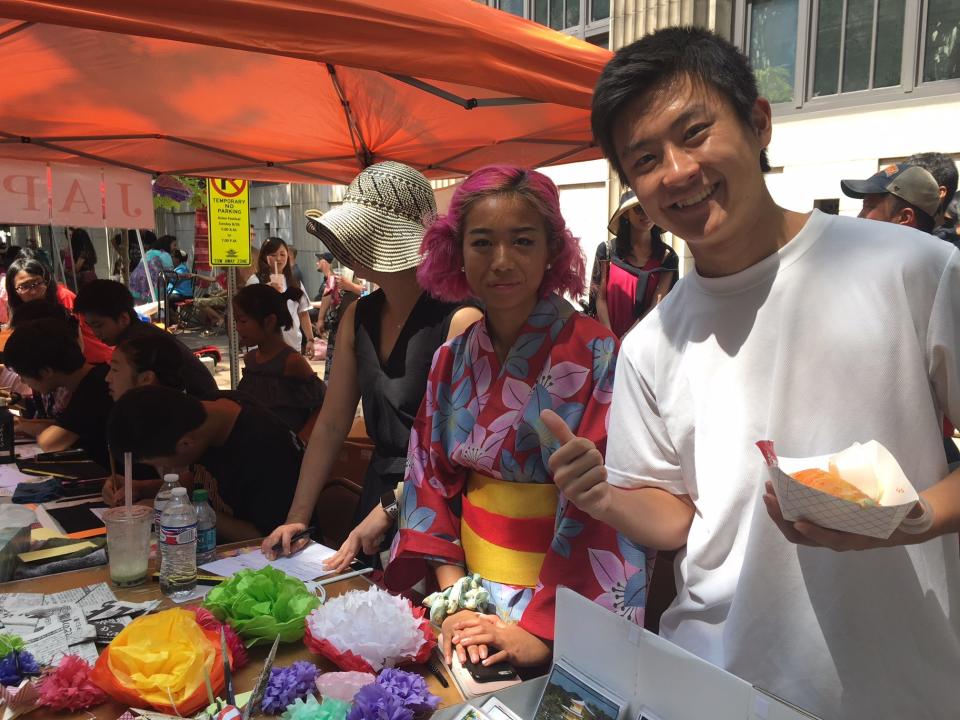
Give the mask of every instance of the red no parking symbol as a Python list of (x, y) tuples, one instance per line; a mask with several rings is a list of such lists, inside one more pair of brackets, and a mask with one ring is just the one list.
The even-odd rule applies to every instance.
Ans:
[(211, 180), (211, 185), (218, 195), (225, 198), (231, 198), (239, 196), (247, 188), (247, 181), (234, 179), (218, 179)]

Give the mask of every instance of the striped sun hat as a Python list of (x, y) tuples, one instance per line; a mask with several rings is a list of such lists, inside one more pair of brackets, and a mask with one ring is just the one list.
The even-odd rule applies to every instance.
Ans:
[(307, 210), (307, 231), (319, 238), (339, 261), (350, 268), (357, 264), (378, 272), (397, 272), (416, 267), (421, 261), (419, 250), (426, 226), (433, 220), (437, 212), (433, 191), (428, 180), (419, 172), (401, 163), (386, 160), (366, 168), (349, 185), (342, 204), (325, 213), (314, 210)]

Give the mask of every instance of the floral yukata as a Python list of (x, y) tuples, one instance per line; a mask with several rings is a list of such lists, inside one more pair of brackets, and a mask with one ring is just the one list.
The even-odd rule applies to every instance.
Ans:
[(641, 625), (652, 555), (566, 501), (554, 484), (546, 463), (559, 444), (539, 418), (541, 410), (551, 408), (578, 434), (605, 448), (617, 348), (614, 336), (597, 322), (576, 312), (567, 301), (551, 294), (537, 303), (501, 367), (483, 321), (474, 324), (466, 333), (441, 346), (434, 357), (423, 405), (412, 429), (398, 535), (394, 542), (385, 581), (393, 589), (405, 589), (428, 573), (428, 561), (466, 566), (467, 571), (480, 573), (498, 614), (542, 638), (553, 639), (556, 586), (562, 584)]

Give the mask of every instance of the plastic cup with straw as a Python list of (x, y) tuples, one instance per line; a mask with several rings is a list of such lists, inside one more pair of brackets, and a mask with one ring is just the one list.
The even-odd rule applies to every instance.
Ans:
[(140, 584), (146, 580), (149, 557), (150, 538), (153, 512), (151, 508), (133, 505), (132, 476), (132, 454), (127, 451), (124, 455), (124, 506), (111, 508), (104, 513), (103, 520), (106, 525), (110, 572), (110, 577), (114, 584), (122, 587)]

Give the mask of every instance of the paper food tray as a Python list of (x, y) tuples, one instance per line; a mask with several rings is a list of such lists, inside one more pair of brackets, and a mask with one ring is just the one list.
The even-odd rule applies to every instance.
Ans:
[[(852, 476), (843, 478), (873, 498), (879, 493), (879, 503), (875, 506), (863, 506), (812, 488), (793, 479), (790, 474), (808, 468), (828, 469), (829, 460), (836, 453), (806, 458), (779, 457), (775, 454), (772, 441), (759, 441), (757, 445), (764, 457), (783, 516), (788, 521), (805, 520), (830, 529), (884, 539), (888, 538), (897, 528), (919, 499), (917, 493), (890, 452), (878, 442), (871, 441), (861, 446), (862, 452), (870, 459), (875, 472), (875, 480)], [(864, 487), (864, 482), (874, 485)]]

